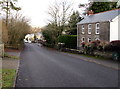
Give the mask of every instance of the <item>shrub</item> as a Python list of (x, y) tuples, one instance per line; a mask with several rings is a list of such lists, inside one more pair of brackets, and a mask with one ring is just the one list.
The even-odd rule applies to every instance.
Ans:
[(84, 46), (84, 50), (85, 54), (93, 54), (94, 50), (98, 50), (98, 47), (100, 43), (101, 42), (97, 40), (95, 41), (90, 42), (86, 44), (85, 43), (85, 47), (82, 43), (82, 46)]
[(115, 46), (120, 47), (120, 40), (114, 40), (116, 41), (112, 41), (109, 43), (113, 46)]
[(98, 45), (97, 48), (98, 51), (102, 51), (103, 50), (103, 46), (102, 45)]
[(44, 46), (52, 48), (54, 48), (54, 44), (49, 44), (45, 42), (43, 45)]
[(9, 35), (8, 41), (8, 45), (13, 46), (15, 46), (15, 48), (19, 48), (20, 45), (22, 48), (23, 42), (23, 40), (26, 34), (30, 33), (31, 26), (30, 26), (28, 21), (25, 17), (21, 15), (20, 18), (18, 15), (18, 18), (14, 17), (12, 17), (8, 20), (10, 20), (8, 24), (8, 37)]
[(120, 40), (116, 40), (116, 41), (109, 42), (101, 41), (95, 41), (88, 43), (81, 43), (81, 44), (84, 49), (84, 54), (88, 54), (97, 55), (98, 56), (99, 55), (107, 58), (111, 58), (111, 57), (116, 60), (120, 59)]
[(58, 43), (65, 43), (64, 47), (69, 48), (71, 48), (76, 49), (77, 47), (77, 35), (61, 35), (63, 36), (59, 36), (58, 39)]
[(112, 41), (106, 45), (105, 44), (104, 51), (120, 51), (120, 40), (114, 40), (116, 41)]
[(44, 39), (45, 41), (46, 39), (46, 44), (55, 45), (56, 44), (57, 36), (57, 31), (56, 30), (52, 30), (46, 29), (47, 30), (43, 30), (42, 32)]
[(112, 48), (113, 51), (120, 51), (120, 40), (116, 40), (111, 42), (110, 43), (110, 44)]
[(82, 42), (81, 44), (82, 46), (80, 47), (84, 48), (85, 46), (85, 42)]
[(112, 51), (112, 47), (110, 43), (109, 43), (105, 45), (103, 49), (105, 51)]

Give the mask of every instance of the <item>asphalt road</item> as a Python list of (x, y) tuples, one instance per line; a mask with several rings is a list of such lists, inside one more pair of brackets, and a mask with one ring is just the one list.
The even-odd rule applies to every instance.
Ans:
[(39, 46), (36, 44), (32, 44), (34, 43), (28, 44), (27, 42), (25, 49), (22, 51), (21, 56), (20, 66), (16, 83), (16, 87), (117, 87), (118, 85), (118, 71), (104, 66), (89, 62), (82, 60), (78, 58), (72, 57), (63, 53), (47, 48)]

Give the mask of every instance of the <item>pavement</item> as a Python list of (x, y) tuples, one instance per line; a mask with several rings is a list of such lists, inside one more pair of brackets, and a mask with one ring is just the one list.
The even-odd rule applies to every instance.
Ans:
[[(5, 57), (3, 58), (2, 59), (2, 69), (15, 69), (16, 70), (16, 74), (14, 78), (13, 88), (14, 86), (15, 88), (15, 84), (16, 80), (19, 67), (19, 64), (20, 60), (18, 59), (7, 58)], [(4, 52), (11, 56), (16, 56), (18, 58), (20, 57), (20, 51), (17, 51), (17, 52), (13, 50), (13, 53), (12, 51), (8, 51)]]
[(19, 60), (7, 58), (3, 58), (2, 63), (2, 68), (5, 69), (16, 69), (17, 70), (18, 69), (19, 61)]
[[(19, 59), (17, 59), (8, 58), (4, 57), (2, 60), (2, 68), (5, 69), (18, 69), (19, 65)], [(18, 57), (19, 58), (20, 56), (20, 52), (4, 52), (7, 53), (9, 55)]]
[[(17, 81), (16, 82), (16, 89), (17, 89), (17, 87), (118, 87), (119, 80), (118, 79), (118, 71), (117, 69), (112, 67), (104, 66), (100, 60), (95, 62), (93, 62), (94, 59), (90, 61), (86, 61), (91, 59), (89, 58), (83, 57), (83, 56), (60, 52), (57, 51), (52, 49), (47, 48), (42, 46), (38, 46), (38, 44), (32, 44), (34, 43), (28, 44), (27, 42), (25, 48), (21, 53), (21, 57), (20, 55), (21, 60), (20, 61), (20, 65), (18, 73)], [(112, 65), (112, 63), (105, 61), (109, 66), (115, 66), (114, 61)], [(99, 62), (101, 63), (99, 64), (98, 62)]]

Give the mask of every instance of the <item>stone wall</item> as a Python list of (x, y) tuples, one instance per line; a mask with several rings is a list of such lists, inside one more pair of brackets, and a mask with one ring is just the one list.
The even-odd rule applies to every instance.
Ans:
[(0, 20), (0, 45), (2, 42), (2, 20)]
[(8, 32), (5, 22), (2, 21), (2, 42), (5, 44), (7, 44), (8, 40)]
[(108, 22), (105, 22), (101, 23), (100, 27), (101, 25), (100, 30), (100, 40), (104, 41), (108, 41), (109, 43), (110, 39), (110, 23)]
[(4, 45), (8, 43), (8, 31), (5, 23), (1, 18), (0, 21), (0, 57), (3, 56), (4, 52)]
[(3, 22), (4, 21), (0, 20), (0, 59), (4, 54), (4, 50), (3, 37)]
[(0, 44), (0, 58), (4, 56), (4, 44)]
[(88, 38), (91, 38), (91, 41), (93, 41), (97, 38), (98, 38), (102, 41), (109, 41), (110, 39), (110, 23), (108, 22), (102, 22), (98, 23), (100, 24), (100, 34), (97, 34), (95, 33), (96, 29), (96, 23), (88, 23), (92, 25), (91, 29), (92, 28), (91, 34), (88, 34), (88, 24), (83, 24), (85, 28), (85, 32), (86, 33), (82, 34), (82, 26), (80, 23), (77, 28), (78, 29), (77, 33), (78, 32), (77, 34), (78, 36), (77, 40), (77, 44), (78, 50), (81, 46), (81, 44), (82, 40), (81, 40), (83, 36), (85, 39), (85, 43), (89, 42), (88, 41)]

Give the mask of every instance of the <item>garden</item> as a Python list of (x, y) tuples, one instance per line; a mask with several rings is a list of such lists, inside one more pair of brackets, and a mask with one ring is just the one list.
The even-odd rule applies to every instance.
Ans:
[(81, 43), (82, 50), (83, 48), (83, 53), (86, 54), (92, 55), (95, 56), (100, 56), (106, 58), (117, 60), (120, 59), (120, 40), (119, 40), (108, 42), (96, 40), (97, 41), (93, 41), (88, 43), (83, 43), (85, 42)]

